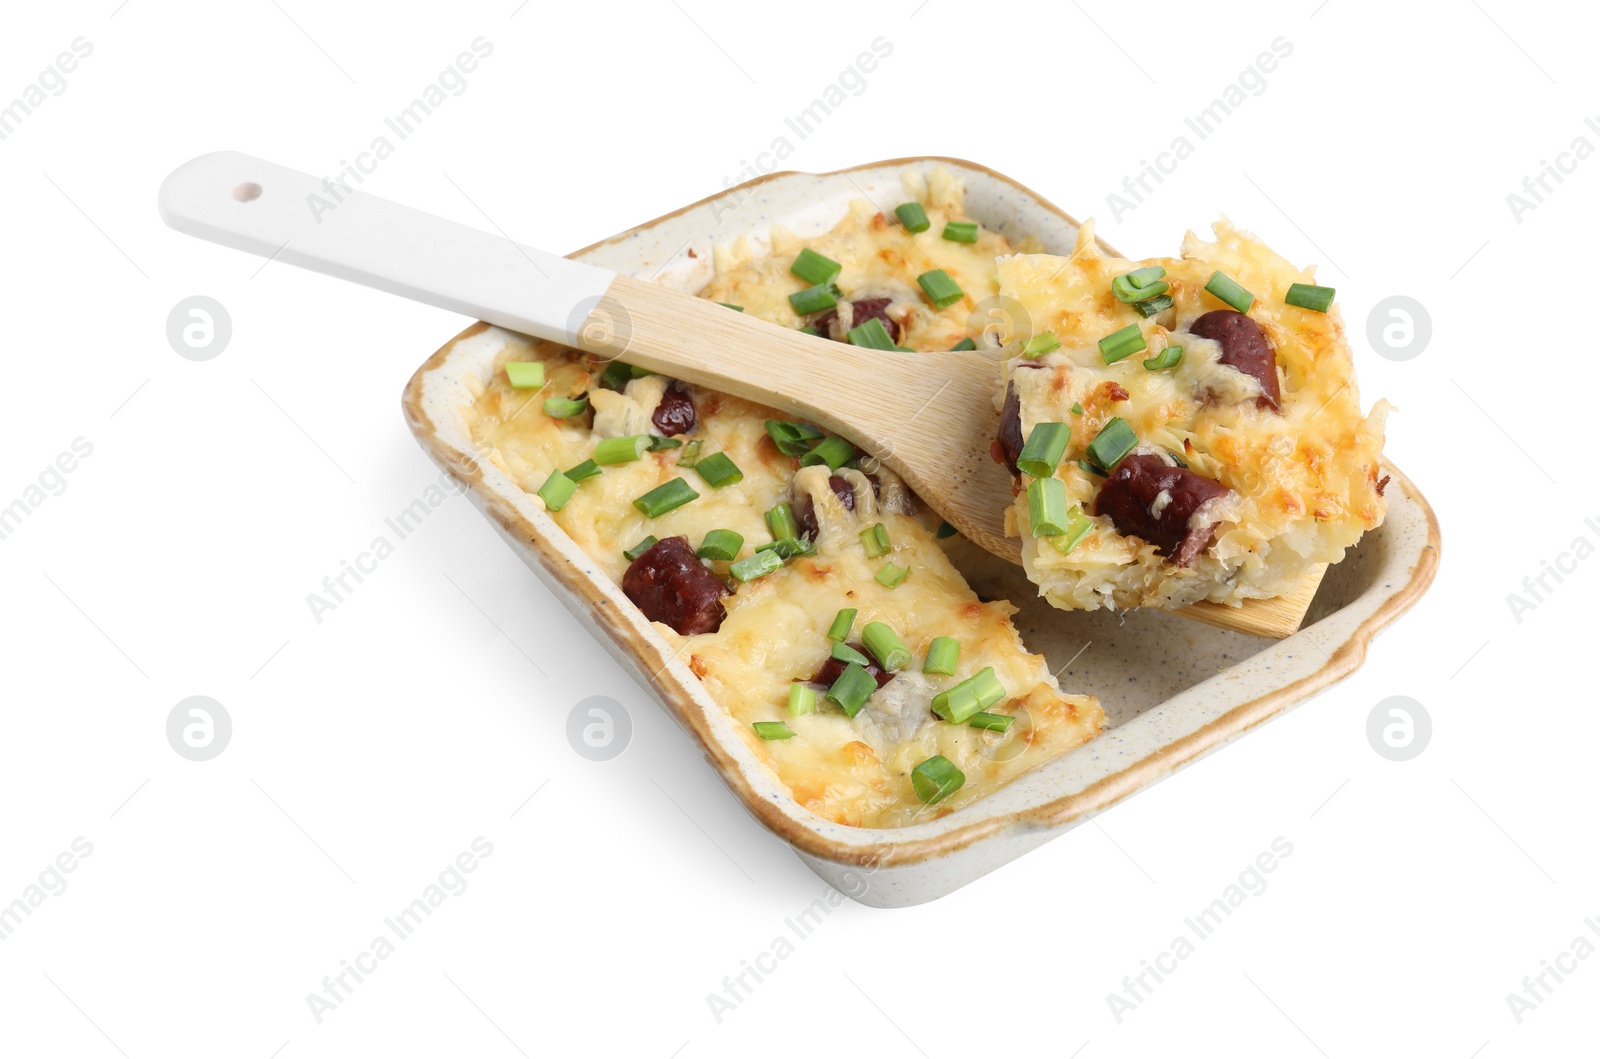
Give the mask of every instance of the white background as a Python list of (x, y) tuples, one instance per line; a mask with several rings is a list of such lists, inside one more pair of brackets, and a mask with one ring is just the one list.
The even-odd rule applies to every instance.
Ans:
[[(151, 1056), (985, 1054), (1003, 1046), (1045, 1055), (1566, 1055), (1592, 1052), (1600, 959), (1588, 958), (1518, 1023), (1506, 1000), (1600, 918), (1592, 594), (1600, 562), (1586, 559), (1518, 622), (1505, 598), (1582, 536), (1600, 541), (1591, 416), (1598, 358), (1588, 320), (1599, 161), (1586, 160), (1518, 219), (1506, 197), (1582, 135), (1598, 147), (1592, 11), (1494, 0), (1408, 5), (1341, 0), (1210, 5), (928, 3), (776, 5), (683, 0), (618, 7), (511, 0), (394, 4), (99, 2), (15, 7), (0, 34), (0, 104), (82, 36), (94, 51), (0, 146), (4, 360), (0, 504), (11, 503), (79, 436), (94, 450), (0, 547), (5, 651), (0, 904), (18, 897), (80, 835), (94, 850), (0, 946), (0, 1051), (8, 1055)], [(398, 415), (403, 382), (464, 320), (181, 237), (159, 224), (153, 198), (163, 175), (197, 153), (232, 147), (319, 174), (335, 172), (480, 35), (494, 53), (368, 180), (367, 190), (563, 253), (722, 189), (879, 35), (894, 52), (787, 162), (817, 172), (888, 157), (949, 153), (994, 166), (1083, 217), (1130, 256), (1164, 252), (1223, 212), (1339, 288), (1366, 400), (1392, 399), (1389, 451), (1438, 508), (1446, 539), (1440, 579), (1348, 681), (1207, 760), (952, 897), (905, 911), (842, 906), (720, 1024), (706, 1002), (825, 887), (737, 806), (688, 741), (458, 498), (447, 503), (319, 626), (305, 599), (436, 477)], [(1119, 1025), (1106, 1001), (1279, 835), (1294, 849), (1246, 905)], [(319, 1025), (305, 1001), (479, 835), (494, 851), (430, 919)], [(1293, 54), (1135, 210), (1112, 223), (1107, 198), (1281, 35)], [(590, 694), (615, 697), (632, 717), (632, 744), (615, 761), (585, 761), (564, 737), (568, 710)], [(233, 718), (232, 742), (211, 762), (185, 761), (167, 743), (166, 716), (189, 695), (214, 696)], [(227, 306), (234, 337), (213, 361), (180, 359), (164, 333), (173, 305), (201, 293)], [(1381, 359), (1365, 338), (1371, 306), (1400, 293), (1427, 307), (1433, 339), (1415, 360)], [(1434, 736), (1414, 761), (1388, 762), (1367, 743), (1367, 714), (1392, 694), (1425, 704)]]

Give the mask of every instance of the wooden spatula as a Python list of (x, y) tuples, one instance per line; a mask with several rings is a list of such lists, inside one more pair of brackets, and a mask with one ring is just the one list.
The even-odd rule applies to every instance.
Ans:
[[(1008, 561), (1020, 563), (1020, 541), (1005, 536), (1002, 518), (1013, 497), (1011, 478), (989, 455), (998, 422), (994, 402), (1002, 363), (986, 353), (901, 353), (828, 342), (645, 281), (560, 257), (240, 153), (220, 152), (199, 157), (167, 177), (158, 201), (165, 223), (187, 234), (417, 300), (530, 335), (607, 356), (783, 410), (847, 438), (892, 469), (965, 537)], [(1297, 629), (1316, 585), (1309, 592), (1234, 608), (1203, 604), (1176, 612), (1255, 635), (1285, 637)]]

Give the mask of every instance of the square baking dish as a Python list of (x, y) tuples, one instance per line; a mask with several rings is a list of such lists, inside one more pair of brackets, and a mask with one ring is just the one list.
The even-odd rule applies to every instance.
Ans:
[[(1046, 656), (1067, 691), (1098, 694), (1107, 713), (1107, 728), (1096, 740), (1032, 770), (1002, 789), (941, 818), (898, 829), (855, 828), (826, 821), (801, 807), (747, 745), (731, 719), (626, 597), (501, 468), (475, 456), (465, 414), (512, 334), (479, 322), (460, 333), (418, 368), (402, 396), (406, 420), (428, 455), (457, 480), (520, 557), (687, 731), (741, 804), (827, 882), (868, 906), (899, 907), (925, 902), (956, 890), (1332, 685), (1361, 666), (1372, 637), (1416, 602), (1435, 576), (1441, 543), (1435, 514), (1416, 486), (1389, 464), (1388, 519), (1327, 573), (1300, 631), (1281, 642), (1258, 639), (1159, 612), (1060, 612), (1042, 601), (1021, 571), (961, 541), (951, 556), (981, 598), (1007, 598), (1022, 609), (1013, 619), (1029, 648)], [(830, 230), (857, 197), (888, 211), (904, 199), (902, 174), (943, 165), (965, 184), (968, 215), (1013, 240), (1032, 234), (1049, 253), (1070, 254), (1079, 225), (1031, 190), (985, 167), (949, 157), (887, 160), (829, 174), (777, 173), (740, 185), (569, 255), (691, 293), (712, 279), (712, 248), (744, 235), (765, 246), (774, 223), (807, 237)]]

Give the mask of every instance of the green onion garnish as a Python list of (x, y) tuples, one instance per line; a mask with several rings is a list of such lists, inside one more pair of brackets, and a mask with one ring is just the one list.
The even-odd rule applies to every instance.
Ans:
[(719, 488), (739, 482), (744, 477), (742, 472), (724, 452), (716, 452), (698, 459), (694, 465), (694, 469), (712, 488)]
[(971, 677), (934, 696), (931, 702), (931, 709), (938, 716), (947, 721), (957, 724), (965, 723), (971, 716), (981, 710)]
[(1134, 304), (1135, 309), (1144, 318), (1150, 318), (1172, 307), (1175, 303), (1171, 296), (1161, 295)]
[(1094, 524), (1088, 517), (1084, 515), (1078, 505), (1074, 505), (1068, 513), (1067, 525), (1065, 533), (1051, 540), (1058, 552), (1064, 555), (1068, 554), (1092, 531)]
[(1088, 459), (1077, 460), (1078, 467), (1086, 473), (1100, 477), (1108, 477), (1107, 472), (1091, 463)]
[(796, 734), (782, 721), (764, 721), (762, 722), (754, 722), (752, 726), (757, 735), (764, 740), (779, 740), (792, 738)]
[(960, 643), (952, 637), (940, 636), (934, 638), (929, 647), (922, 672), (934, 674), (953, 675), (959, 656)]
[(745, 311), (743, 306), (719, 302), (717, 304), (737, 312), (743, 312)]
[(847, 334), (850, 344), (861, 347), (882, 350), (891, 350), (897, 348), (881, 319), (877, 317), (872, 317), (862, 324), (851, 329)]
[(890, 540), (886, 527), (880, 522), (875, 524), (860, 532), (859, 536), (866, 552), (866, 557), (872, 559), (880, 557), (888, 553), (891, 547)]
[(980, 712), (973, 715), (968, 722), (969, 727), (1004, 733), (1010, 728), (1014, 721), (1012, 716)]
[(942, 755), (935, 755), (916, 766), (911, 773), (913, 787), (920, 800), (929, 805), (938, 803), (959, 789), (964, 783), (964, 774), (950, 761)]
[(1326, 314), (1335, 295), (1335, 288), (1295, 283), (1289, 287), (1285, 297), (1286, 304)]
[(1084, 415), (1084, 410), (1080, 402), (1075, 402), (1071, 407), (1071, 412), (1076, 415)]
[(1117, 278), (1126, 280), (1134, 288), (1145, 288), (1151, 286), (1166, 275), (1164, 267), (1159, 266), (1149, 266), (1138, 269)]
[(816, 690), (805, 683), (796, 681), (791, 683), (788, 694), (788, 710), (791, 715), (803, 715), (815, 713), (816, 708)]
[(948, 222), (942, 232), (942, 237), (947, 240), (965, 243), (976, 243), (979, 225), (971, 222)]
[(785, 561), (801, 555), (812, 555), (815, 551), (815, 545), (810, 539), (789, 537), (757, 545), (757, 550), (770, 550), (775, 552), (779, 557)]
[(593, 458), (598, 465), (610, 465), (638, 460), (649, 447), (650, 439), (649, 435), (632, 435), (620, 437), (603, 439), (597, 445)]
[(1137, 446), (1138, 439), (1132, 428), (1120, 417), (1114, 417), (1105, 424), (1096, 437), (1087, 447), (1087, 454), (1099, 467), (1106, 471), (1114, 469), (1115, 465)]
[(565, 476), (574, 482), (578, 482), (602, 473), (599, 467), (593, 459), (588, 459), (564, 472)]
[(944, 539), (956, 535), (957, 531), (955, 527), (946, 521), (942, 521), (936, 530), (936, 539)]
[(1051, 332), (1046, 332), (1032, 337), (1022, 346), (1021, 356), (1028, 359), (1035, 359), (1059, 349), (1061, 345), (1056, 335)]
[(995, 674), (992, 667), (986, 667), (971, 679), (979, 703), (985, 709), (1003, 700), (1006, 696), (1006, 690)]
[(790, 271), (808, 284), (814, 286), (825, 285), (837, 277), (843, 268), (840, 264), (806, 247), (800, 251), (791, 265)]
[(827, 285), (819, 284), (790, 295), (789, 300), (794, 311), (798, 315), (804, 316), (834, 308), (837, 304), (837, 299)]
[(731, 561), (736, 558), (744, 542), (743, 536), (735, 531), (720, 528), (708, 531), (695, 555), (700, 558), (716, 561)]
[(650, 518), (657, 517), (698, 498), (699, 494), (682, 477), (676, 477), (651, 490), (634, 500), (633, 504), (641, 513)]
[(1159, 266), (1152, 266), (1115, 277), (1112, 283), (1112, 291), (1119, 300), (1125, 303), (1135, 303), (1166, 294), (1171, 285), (1161, 279), (1165, 274), (1165, 269)]
[(835, 660), (847, 663), (855, 663), (864, 667), (870, 665), (871, 661), (867, 656), (842, 642), (834, 642), (830, 649), (830, 657)]
[(862, 641), (884, 671), (896, 671), (911, 663), (913, 655), (890, 626), (882, 622), (869, 622), (863, 627)]
[(576, 489), (576, 483), (559, 470), (552, 470), (536, 494), (545, 502), (548, 511), (560, 511), (571, 498)]
[(1030, 532), (1036, 537), (1052, 537), (1065, 533), (1067, 520), (1067, 503), (1064, 483), (1059, 479), (1052, 477), (1034, 479), (1030, 482), (1027, 490), (1029, 510)]
[(783, 567), (784, 559), (773, 550), (757, 550), (754, 554), (731, 564), (729, 568), (730, 574), (741, 582), (750, 582)]
[(624, 556), (631, 561), (636, 560), (658, 542), (658, 538), (653, 535), (648, 535), (630, 548), (623, 551)]
[(1204, 289), (1238, 312), (1247, 313), (1254, 301), (1254, 295), (1219, 270), (1213, 273), (1207, 282)]
[(942, 309), (964, 298), (964, 293), (956, 282), (943, 269), (935, 269), (919, 275), (917, 281), (933, 305), (938, 308)]
[(504, 366), (510, 385), (516, 389), (539, 389), (545, 384), (545, 364), (541, 362), (509, 361)]
[(970, 336), (962, 339), (949, 350), (952, 352), (976, 350), (977, 347), (975, 341)]
[(826, 438), (801, 457), (801, 466), (806, 467), (824, 463), (832, 470), (836, 470), (857, 455), (853, 445), (844, 439), (836, 436), (831, 436)]
[(779, 503), (765, 512), (764, 518), (770, 534), (775, 541), (799, 536), (798, 528), (791, 511), (790, 505), (786, 503)]
[(908, 567), (889, 562), (884, 565), (877, 573), (874, 579), (879, 583), (892, 590), (896, 588), (906, 579), (910, 572)]
[(1126, 327), (1099, 340), (1099, 349), (1106, 364), (1114, 363), (1146, 349), (1147, 341), (1138, 324), (1131, 324)]
[(547, 398), (543, 403), (543, 408), (546, 414), (552, 418), (561, 419), (569, 418), (582, 413), (588, 408), (588, 401), (586, 395), (571, 399), (556, 397)]
[(631, 378), (641, 378), (653, 375), (658, 373), (639, 365), (630, 365), (629, 368)]
[(684, 443), (682, 439), (657, 435), (650, 435), (649, 451), (669, 450), (681, 447)]
[(927, 230), (931, 226), (923, 205), (916, 202), (909, 202), (896, 207), (895, 213), (907, 231), (913, 233), (919, 233)]
[(823, 437), (823, 432), (809, 424), (772, 420), (766, 420), (765, 425), (768, 434), (782, 454), (799, 457), (809, 451), (815, 441)]
[(1160, 371), (1172, 368), (1180, 363), (1184, 354), (1183, 346), (1175, 344), (1169, 344), (1157, 356), (1142, 361), (1144, 369), (1155, 371)]
[(1016, 460), (1017, 467), (1034, 478), (1047, 478), (1053, 476), (1067, 448), (1070, 437), (1070, 426), (1060, 422), (1044, 422), (1034, 426)]
[(847, 640), (858, 612), (855, 608), (847, 608), (838, 611), (826, 634), (826, 638), (831, 641), (840, 642)]
[(612, 361), (607, 366), (600, 378), (600, 383), (603, 388), (621, 391), (632, 377), (631, 367), (622, 361)]
[(694, 440), (687, 443), (678, 458), (678, 466), (686, 468), (693, 468), (698, 462), (703, 445), (703, 440)]
[(877, 690), (876, 679), (861, 665), (853, 662), (846, 665), (845, 669), (825, 693), (825, 698), (836, 703), (851, 718), (857, 715), (873, 692)]

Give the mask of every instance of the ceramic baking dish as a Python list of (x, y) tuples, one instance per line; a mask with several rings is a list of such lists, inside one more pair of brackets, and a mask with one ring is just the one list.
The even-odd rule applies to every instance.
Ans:
[[(464, 414), (476, 386), (488, 380), (509, 333), (482, 323), (469, 327), (436, 353), (412, 376), (402, 399), (407, 422), (430, 457), (467, 487), (473, 500), (527, 564), (700, 745), (709, 762), (744, 807), (826, 881), (869, 906), (894, 907), (926, 902), (964, 886), (1333, 684), (1359, 667), (1374, 636), (1413, 604), (1432, 581), (1439, 557), (1439, 531), (1433, 512), (1413, 483), (1392, 467), (1387, 521), (1328, 572), (1301, 630), (1282, 642), (1257, 639), (1157, 612), (1062, 612), (1043, 603), (1022, 572), (968, 545), (954, 557), (980, 597), (1008, 599), (1022, 608), (1015, 621), (1030, 648), (1047, 656), (1066, 690), (1098, 694), (1107, 712), (1107, 729), (1097, 740), (1033, 770), (1006, 787), (942, 818), (898, 829), (862, 829), (831, 823), (802, 808), (748, 747), (732, 720), (623, 594), (555, 524), (536, 500), (493, 463), (475, 458)], [(957, 159), (923, 158), (879, 162), (831, 174), (776, 173), (733, 188), (577, 252), (572, 257), (688, 291), (698, 291), (711, 277), (712, 247), (745, 234), (764, 243), (775, 222), (807, 237), (832, 228), (853, 198), (867, 198), (886, 211), (904, 199), (901, 175), (909, 168), (947, 167), (965, 183), (969, 215), (1012, 239), (1034, 234), (1050, 253), (1071, 253), (1078, 224), (1043, 198), (992, 170)]]

